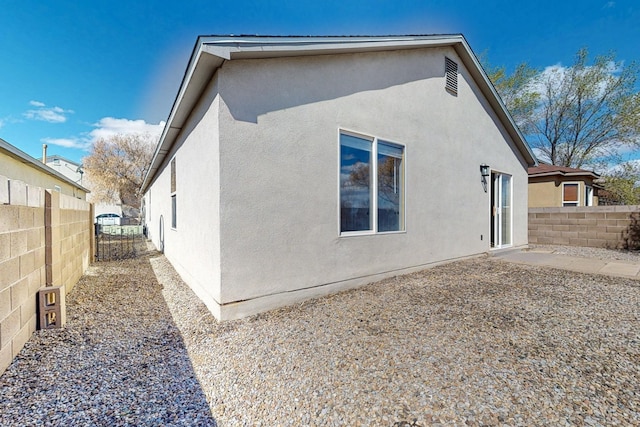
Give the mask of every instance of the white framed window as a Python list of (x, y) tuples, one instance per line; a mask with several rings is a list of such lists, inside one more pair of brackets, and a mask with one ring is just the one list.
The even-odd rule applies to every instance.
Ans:
[(340, 147), (340, 192), (340, 235), (400, 232), (405, 230), (404, 217), (404, 159), (405, 147), (399, 144), (346, 131), (340, 131), (339, 141)]
[(593, 206), (593, 187), (591, 186), (585, 185), (585, 206)]
[(563, 206), (579, 206), (580, 201), (579, 194), (579, 183), (563, 183)]

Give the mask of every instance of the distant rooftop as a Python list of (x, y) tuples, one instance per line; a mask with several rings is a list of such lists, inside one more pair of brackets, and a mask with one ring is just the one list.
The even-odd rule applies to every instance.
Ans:
[[(51, 155), (47, 155), (47, 163), (54, 160), (59, 160), (72, 164), (76, 166), (81, 166), (81, 164), (75, 161), (70, 160), (59, 155), (55, 154)], [(43, 159), (38, 159), (41, 160)]]
[(528, 168), (528, 172), (529, 176), (547, 176), (551, 175), (574, 176), (591, 176), (595, 178), (599, 178), (601, 174), (598, 174), (593, 171), (582, 169), (541, 163), (537, 166)]

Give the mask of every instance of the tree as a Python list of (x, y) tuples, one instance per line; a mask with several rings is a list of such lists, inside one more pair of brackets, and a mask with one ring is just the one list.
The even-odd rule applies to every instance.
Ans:
[(603, 188), (599, 193), (599, 204), (604, 205), (636, 205), (640, 203), (640, 188), (638, 184), (640, 183), (640, 167), (638, 163), (626, 162), (619, 165), (610, 171), (602, 175), (601, 179)]
[(537, 70), (528, 66), (525, 62), (517, 66), (513, 74), (508, 77), (505, 67), (493, 67), (485, 64), (485, 68), (490, 79), (493, 83), (497, 91), (500, 95), (505, 105), (516, 123), (523, 132), (527, 132), (528, 127), (531, 122), (530, 117), (534, 114), (536, 106), (539, 100), (539, 93), (529, 90), (529, 84), (538, 74)]
[(624, 65), (620, 62), (616, 62), (613, 54), (595, 57), (592, 65), (588, 64), (588, 49), (580, 49), (576, 55), (573, 65), (567, 68), (558, 66), (548, 68), (542, 72), (533, 70), (525, 65), (520, 65), (512, 76), (507, 77), (502, 68), (490, 69), (488, 74), (523, 133), (539, 158), (553, 164), (578, 168), (605, 160), (616, 159), (622, 149), (632, 146), (640, 146), (640, 95), (635, 89), (638, 72), (637, 64)]
[(91, 195), (94, 202), (115, 203), (121, 203), (124, 211), (127, 206), (132, 208), (139, 209), (141, 200), (141, 185), (148, 169), (153, 155), (156, 139), (147, 134), (119, 134), (106, 138), (102, 138), (95, 142), (89, 155), (84, 158), (84, 166), (92, 191)]

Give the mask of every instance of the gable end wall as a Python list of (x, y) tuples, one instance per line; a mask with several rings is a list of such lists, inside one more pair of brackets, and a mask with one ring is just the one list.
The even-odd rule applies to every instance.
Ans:
[[(408, 51), (262, 60), (237, 60), (226, 63), (220, 72), (220, 236), (222, 317), (238, 317), (299, 299), (349, 287), (445, 261), (481, 254), (490, 250), (490, 194), (483, 191), (478, 165), (489, 164), (493, 170), (513, 175), (513, 246), (527, 245), (527, 165), (453, 49), (435, 48)], [(341, 238), (339, 231), (339, 129), (346, 129), (406, 145), (406, 232)], [(458, 61), (460, 71), (457, 97), (445, 91), (444, 55)]]

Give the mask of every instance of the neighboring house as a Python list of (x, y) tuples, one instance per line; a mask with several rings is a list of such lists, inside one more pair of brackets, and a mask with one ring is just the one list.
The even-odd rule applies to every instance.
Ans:
[(237, 318), (444, 262), (485, 253), (493, 248), (521, 247), (527, 244), (527, 168), (537, 162), (462, 34), (439, 36), (337, 37), (199, 37), (144, 183), (145, 219), (150, 238), (218, 319)]
[(46, 155), (45, 164), (56, 171), (67, 177), (78, 184), (83, 185), (84, 171), (81, 164), (74, 162), (63, 157), (58, 155)]
[(84, 200), (89, 192), (89, 190), (63, 174), (51, 168), (5, 141), (0, 138), (0, 175), (4, 176), (12, 180), (22, 181), (28, 185), (49, 189)]
[(597, 193), (599, 186), (593, 182), (601, 176), (593, 171), (541, 163), (537, 166), (528, 168), (529, 182), (529, 208), (544, 207), (583, 206), (598, 206), (598, 201)]
[[(90, 188), (91, 184), (84, 175), (84, 170), (81, 164), (72, 161), (58, 155), (46, 155), (46, 165), (75, 182), (81, 185), (85, 185)], [(115, 214), (122, 215), (122, 210), (120, 204), (95, 203), (90, 193), (86, 199), (94, 204), (94, 213), (96, 217), (102, 214)]]

